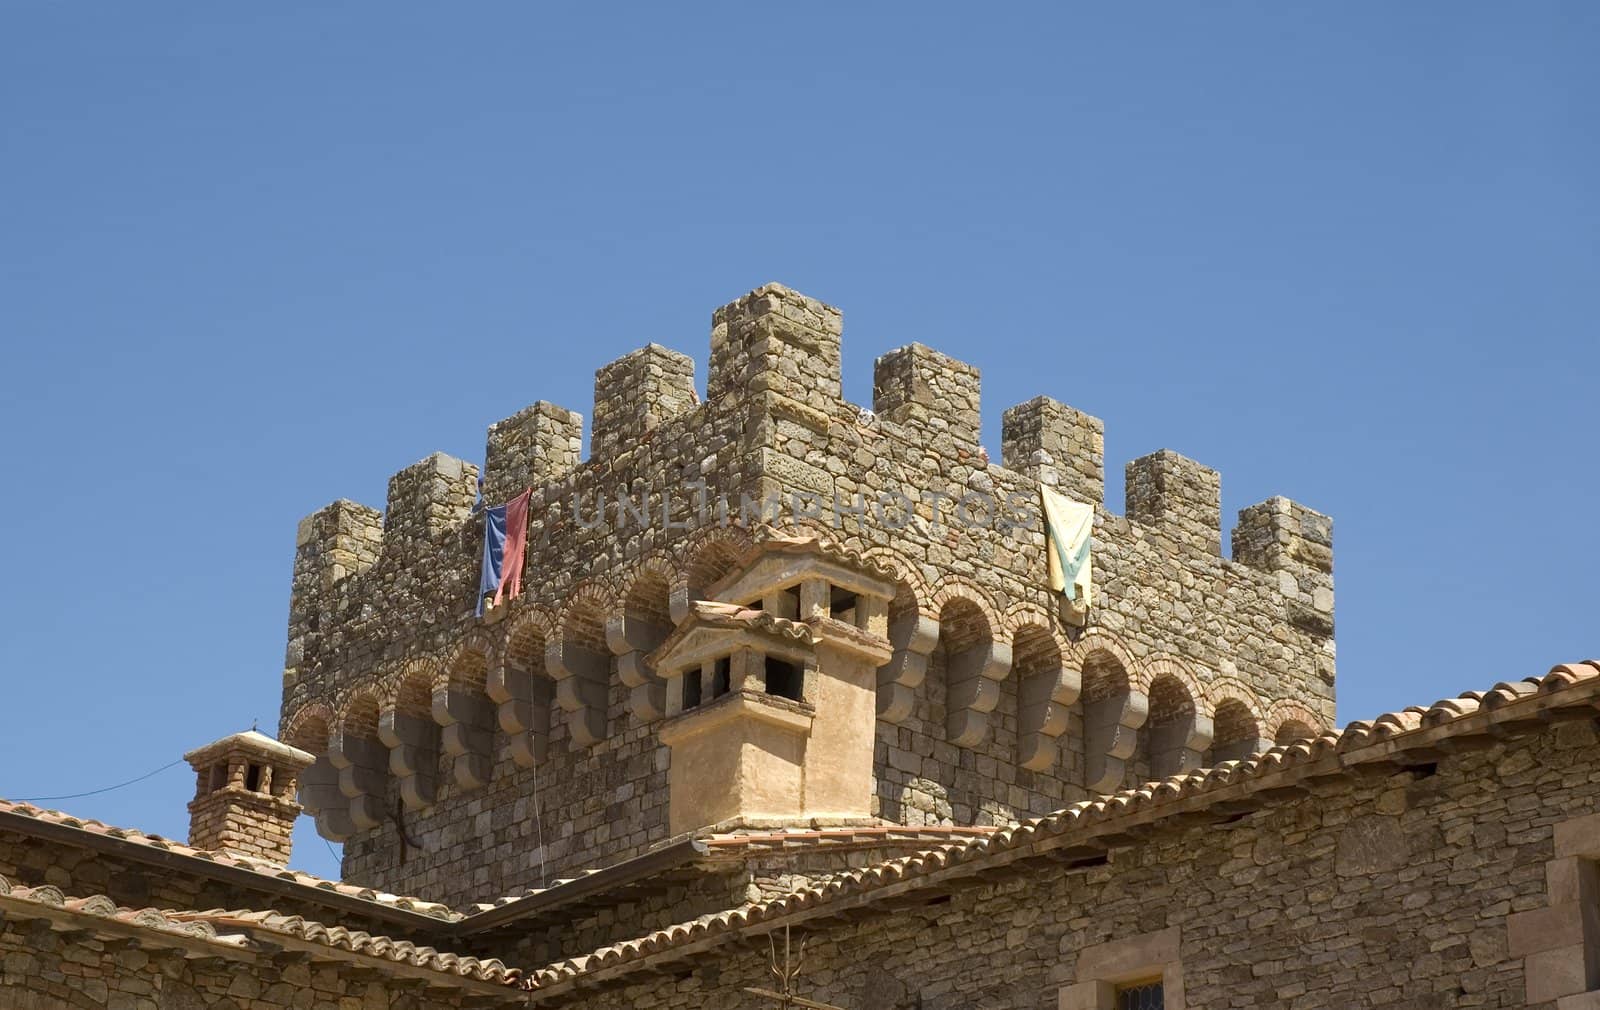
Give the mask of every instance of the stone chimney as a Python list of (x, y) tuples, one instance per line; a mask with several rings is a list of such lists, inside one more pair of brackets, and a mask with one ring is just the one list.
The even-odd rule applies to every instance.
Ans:
[(226, 852), (286, 866), (291, 852), (293, 824), (302, 809), (295, 798), (298, 774), (314, 762), (313, 756), (252, 730), (228, 736), (184, 755), (197, 774), (196, 798), (187, 806), (191, 815), (189, 844), (197, 849)]

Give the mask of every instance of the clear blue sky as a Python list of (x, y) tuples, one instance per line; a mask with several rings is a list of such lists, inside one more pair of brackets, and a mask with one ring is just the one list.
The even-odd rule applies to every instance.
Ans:
[[(1126, 459), (1168, 446), (1222, 471), (1225, 514), (1279, 492), (1336, 516), (1340, 719), (1362, 718), (1595, 654), (1600, 282), (1600, 6), (1588, 2), (906, 6), (469, 4), (73, 4), (13, 0), (0, 8), (0, 425), (3, 429), (0, 796), (75, 793), (139, 774), (255, 719), (275, 727), (295, 521), (337, 496), (383, 505), (387, 475), (436, 449), (478, 461), (486, 425), (541, 397), (589, 413), (594, 368), (652, 340), (704, 357), (711, 308), (773, 279), (844, 308), (846, 392), (867, 402), (873, 357), (916, 339), (983, 368), (985, 441), (996, 454), (1001, 410), (1043, 392), (1104, 418), (1113, 508)], [(120, 792), (56, 805), (182, 838), (193, 781), (176, 768)], [(328, 849), (302, 829), (296, 863), (330, 873)]]

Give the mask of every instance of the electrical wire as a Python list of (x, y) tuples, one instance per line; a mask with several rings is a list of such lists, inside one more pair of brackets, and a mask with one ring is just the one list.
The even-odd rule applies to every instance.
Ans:
[(46, 796), (20, 797), (12, 798), (16, 802), (35, 802), (74, 799), (98, 795), (116, 790), (143, 781), (180, 764), (184, 764), (184, 759), (180, 758), (152, 771), (129, 780), (115, 785), (80, 793)]

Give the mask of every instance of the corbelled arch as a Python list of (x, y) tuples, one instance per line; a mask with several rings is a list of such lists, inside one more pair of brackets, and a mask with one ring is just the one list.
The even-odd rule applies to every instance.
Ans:
[(688, 616), (690, 604), (695, 600), (704, 599), (710, 587), (736, 570), (750, 552), (754, 544), (752, 534), (741, 526), (712, 526), (696, 531), (675, 547), (676, 567), (683, 576), (674, 580), (670, 602), (670, 614), (674, 624), (680, 623)]
[(888, 606), (888, 631), (893, 651), (890, 660), (878, 669), (877, 718), (893, 723), (899, 723), (911, 715), (915, 705), (916, 692), (925, 682), (929, 658), (938, 644), (939, 626), (931, 591), (915, 565), (908, 564), (895, 552), (887, 548), (874, 548), (862, 553), (862, 561), (889, 569), (894, 573), (896, 591)]
[(461, 642), (448, 662), (436, 671), (430, 702), (431, 715), (440, 728), (440, 750), (451, 759), (452, 778), (461, 790), (483, 788), (493, 776), (495, 711), (487, 692), (490, 663), (497, 661), (498, 643), (483, 631), (474, 631)]
[(1018, 679), (1018, 763), (1029, 770), (1042, 771), (1050, 769), (1058, 758), (1058, 741), (1069, 725), (1071, 708), (1081, 693), (1081, 670), (1066, 661), (1072, 647), (1054, 614), (1037, 605), (1025, 602), (1011, 606), (1002, 617), (1002, 624), (1012, 641), (1013, 666)]
[(1158, 656), (1140, 665), (1148, 688), (1148, 717), (1143, 728), (1152, 778), (1163, 778), (1202, 767), (1206, 748), (1212, 739), (1212, 722), (1209, 714), (1201, 710), (1205, 695), (1200, 680), (1186, 663), (1173, 657)]
[(665, 551), (643, 559), (631, 572), (620, 595), (619, 604), (606, 616), (606, 640), (611, 651), (617, 658), (618, 677), (629, 691), (628, 706), (635, 718), (646, 722), (661, 718), (665, 713), (665, 685), (649, 661), (649, 654), (662, 644), (675, 626), (672, 611), (674, 587), (685, 581)]
[(534, 607), (523, 611), (504, 626), (503, 637), (492, 655), (487, 677), (486, 692), (496, 707), (496, 722), (506, 735), (511, 759), (520, 767), (533, 767), (544, 758), (552, 727), (553, 682), (545, 666), (545, 651), (554, 629), (554, 618), (543, 608)]
[(560, 611), (552, 634), (546, 644), (545, 665), (555, 683), (555, 700), (566, 715), (571, 740), (577, 746), (592, 746), (604, 739), (606, 732), (608, 696), (612, 656), (606, 641), (606, 621), (614, 606), (614, 595), (604, 580), (592, 579), (578, 584)]
[(1299, 740), (1313, 739), (1323, 731), (1322, 723), (1319, 717), (1305, 705), (1293, 699), (1281, 699), (1268, 706), (1262, 724), (1265, 729), (1264, 737), (1272, 740), (1275, 745), (1283, 745)]
[(1121, 641), (1113, 635), (1097, 629), (1085, 635), (1077, 644), (1075, 652), (1081, 675), (1080, 703), (1084, 728), (1084, 787), (1092, 792), (1106, 793), (1121, 788), (1127, 771), (1126, 763), (1137, 751), (1139, 728), (1145, 723), (1149, 710), (1148, 694), (1135, 686), (1146, 682), (1145, 676)]
[(304, 705), (285, 721), (278, 737), (284, 742), (314, 755), (315, 762), (298, 776), (298, 800), (315, 821), (319, 834), (333, 841), (343, 841), (355, 831), (349, 820), (346, 801), (339, 787), (339, 770), (332, 764), (329, 754), (332, 730), (337, 721), (337, 714), (326, 704), (320, 701)]
[(329, 759), (338, 773), (339, 790), (348, 801), (349, 819), (355, 830), (365, 830), (377, 827), (384, 819), (383, 809), (388, 777), (387, 754), (378, 736), (380, 694), (373, 686), (365, 685), (347, 695), (341, 706), (329, 740)]
[(1213, 743), (1205, 763), (1210, 767), (1227, 761), (1240, 760), (1270, 748), (1271, 742), (1263, 739), (1261, 718), (1258, 708), (1252, 705), (1250, 700), (1235, 694), (1218, 698), (1213, 711), (1214, 733)]
[(1009, 674), (1012, 660), (1011, 643), (997, 609), (984, 591), (964, 581), (952, 579), (942, 582), (931, 600), (939, 621), (939, 647), (944, 650), (946, 685), (946, 735), (949, 743), (970, 748), (983, 740), (988, 730), (988, 716), (1000, 702), (1000, 683)]
[(389, 768), (395, 776), (400, 799), (408, 810), (422, 810), (436, 801), (441, 729), (432, 716), (432, 698), (434, 685), (444, 674), (440, 663), (430, 657), (419, 657), (402, 662), (389, 677), (390, 688), (380, 715), (379, 736), (389, 752)]
[[(1102, 654), (1133, 678), (1132, 672), (1138, 666), (1132, 652), (1119, 636), (1102, 628), (1092, 628), (1079, 637), (1073, 644), (1072, 653), (1068, 658), (1076, 661), (1081, 668), (1091, 655)], [(1134, 682), (1130, 678), (1130, 685)]]
[(321, 701), (315, 701), (300, 707), (285, 721), (279, 735), (279, 739), (289, 745), (316, 755), (325, 754), (329, 741), (329, 734), (337, 716), (328, 705)]
[(1266, 708), (1253, 688), (1249, 683), (1235, 676), (1213, 676), (1207, 682), (1205, 688), (1205, 700), (1212, 710), (1225, 701), (1232, 700), (1237, 701), (1245, 706), (1258, 722), (1264, 722)]

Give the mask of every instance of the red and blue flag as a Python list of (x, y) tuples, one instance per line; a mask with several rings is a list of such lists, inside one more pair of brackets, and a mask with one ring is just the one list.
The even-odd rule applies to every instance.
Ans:
[(476, 614), (482, 616), (486, 598), (491, 597), (489, 606), (498, 606), (502, 600), (514, 598), (520, 594), (527, 540), (527, 525), (531, 490), (527, 490), (506, 503), (484, 509), (484, 549)]

